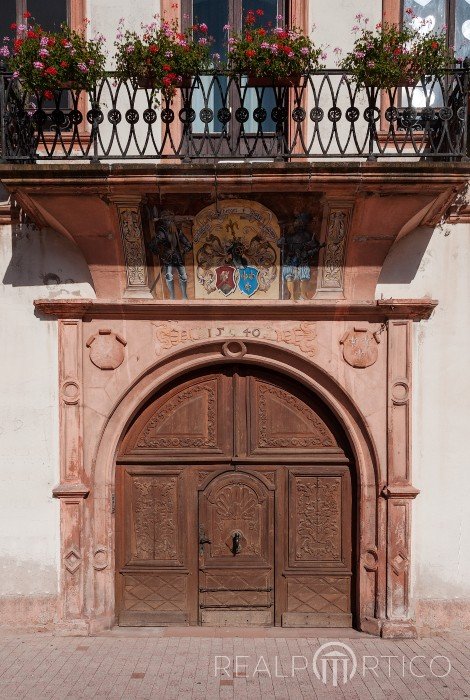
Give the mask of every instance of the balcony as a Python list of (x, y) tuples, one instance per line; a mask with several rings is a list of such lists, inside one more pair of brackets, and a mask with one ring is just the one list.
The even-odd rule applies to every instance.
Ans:
[(18, 82), (5, 74), (0, 81), (1, 152), (3, 162), (29, 163), (43, 161), (155, 161), (166, 160), (189, 163), (196, 161), (281, 161), (339, 159), (372, 161), (382, 158), (446, 161), (467, 160), (469, 71), (467, 67), (450, 71), (438, 78), (424, 77), (414, 86), (383, 91), (370, 87), (360, 90), (352, 77), (337, 70), (325, 70), (300, 77), (298, 85), (283, 87), (248, 87), (246, 77), (214, 72), (194, 77), (190, 85), (180, 88), (172, 101), (163, 99), (159, 105), (156, 92), (108, 74), (88, 96), (66, 88), (56, 92), (52, 101), (26, 95)]

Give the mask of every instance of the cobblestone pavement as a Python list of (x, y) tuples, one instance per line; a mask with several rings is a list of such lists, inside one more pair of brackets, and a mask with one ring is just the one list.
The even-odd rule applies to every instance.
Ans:
[(91, 637), (61, 636), (49, 633), (21, 634), (10, 632), (0, 633), (0, 699), (27, 698), (31, 700), (77, 698), (156, 698), (160, 699), (265, 698), (292, 700), (296, 699), (355, 698), (457, 699), (470, 697), (470, 635), (438, 636), (413, 640), (388, 641), (356, 633), (335, 635), (331, 629), (325, 638), (294, 630), (171, 630), (167, 629), (143, 630), (120, 629), (101, 636)]

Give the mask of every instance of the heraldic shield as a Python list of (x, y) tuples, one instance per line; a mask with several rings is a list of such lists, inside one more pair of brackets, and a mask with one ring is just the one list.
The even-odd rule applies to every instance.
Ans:
[(216, 279), (215, 287), (219, 290), (226, 296), (230, 295), (236, 288), (237, 284), (237, 271), (235, 267), (227, 265), (215, 267)]
[(247, 266), (245, 267), (239, 268), (239, 278), (238, 285), (241, 292), (248, 296), (252, 296), (257, 290), (259, 286), (259, 271), (256, 267)]

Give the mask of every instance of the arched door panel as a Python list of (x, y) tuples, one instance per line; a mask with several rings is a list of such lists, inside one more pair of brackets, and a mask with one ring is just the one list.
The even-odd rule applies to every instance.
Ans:
[(272, 625), (274, 621), (274, 524), (273, 493), (254, 475), (233, 471), (216, 477), (199, 495), (199, 526), (200, 530), (199, 565), (199, 607), (201, 624), (214, 625)]
[(122, 442), (116, 473), (116, 587), (119, 622), (123, 625), (167, 625), (176, 624), (320, 626), (351, 626), (352, 487), (347, 445), (340, 426), (320, 401), (290, 379), (255, 368), (226, 365), (217, 372), (208, 371), (188, 376), (162, 390), (135, 418)]
[(262, 376), (248, 376), (247, 386), (248, 436), (248, 452), (253, 455), (272, 454), (280, 454), (294, 456), (318, 452), (325, 454), (343, 454), (343, 450), (338, 445), (337, 439), (328, 425), (324, 410), (318, 400), (316, 401), (299, 387), (293, 392), (291, 383)]
[(134, 423), (124, 441), (121, 449), (121, 453), (146, 456), (157, 454), (174, 457), (194, 455), (196, 450), (199, 455), (231, 456), (233, 451), (233, 424), (232, 377), (221, 371), (215, 374), (208, 374), (183, 382), (172, 387), (155, 401), (150, 403)]

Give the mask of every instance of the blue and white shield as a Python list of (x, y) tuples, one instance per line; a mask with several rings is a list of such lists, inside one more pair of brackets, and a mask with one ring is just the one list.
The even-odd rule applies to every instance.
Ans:
[(259, 285), (259, 271), (257, 268), (249, 266), (239, 268), (239, 275), (238, 286), (241, 292), (249, 297), (253, 295), (258, 289)]

